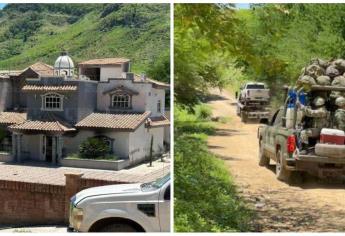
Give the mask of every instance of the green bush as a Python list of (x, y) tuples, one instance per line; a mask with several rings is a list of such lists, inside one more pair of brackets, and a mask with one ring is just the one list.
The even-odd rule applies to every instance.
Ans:
[(81, 158), (90, 159), (96, 159), (102, 157), (104, 157), (110, 153), (110, 148), (106, 141), (104, 139), (98, 138), (92, 137), (94, 138), (89, 138), (82, 143), (79, 148), (79, 151)]
[[(180, 232), (214, 232), (249, 231), (252, 212), (247, 207), (243, 200), (238, 196), (235, 186), (223, 162), (208, 151), (207, 142), (207, 134), (214, 133), (215, 128), (213, 123), (200, 118), (200, 115), (194, 114), (178, 106), (175, 109), (175, 129), (174, 182), (174, 201), (175, 231)], [(194, 107), (196, 111), (200, 108)]]
[(197, 105), (195, 109), (196, 114), (199, 119), (202, 120), (210, 120), (212, 115), (212, 111), (210, 107), (208, 105), (204, 104), (200, 105)]
[(182, 135), (175, 140), (174, 178), (175, 212), (175, 230), (178, 232), (213, 232), (250, 231), (251, 212), (243, 201), (238, 195), (234, 184), (230, 178), (229, 174), (222, 161), (208, 151), (207, 144), (205, 136), (195, 135)]

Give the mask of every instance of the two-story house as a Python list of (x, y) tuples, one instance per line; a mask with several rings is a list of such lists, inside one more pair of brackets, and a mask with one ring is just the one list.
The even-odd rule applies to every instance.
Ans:
[[(90, 137), (101, 137), (106, 140), (112, 153), (120, 158), (129, 159), (131, 164), (141, 162), (149, 155), (151, 139), (153, 136), (153, 150), (156, 154), (164, 152), (164, 136), (170, 123), (165, 114), (165, 90), (170, 87), (166, 84), (141, 76), (137, 76), (130, 72), (130, 60), (121, 58), (108, 58), (85, 61), (78, 64), (79, 70), (79, 76), (75, 75), (74, 63), (67, 54), (63, 54), (56, 61), (53, 68), (46, 65), (45, 69), (35, 75), (30, 67), (17, 75), (17, 77), (24, 72), (31, 75), (26, 76), (25, 81), (21, 83), (19, 101), (22, 94), (26, 101), (26, 108), (19, 111), (13, 104), (11, 112), (8, 106), (5, 112), (0, 113), (0, 126), (6, 127), (7, 136), (11, 133), (12, 156), (15, 160), (20, 161), (28, 159), (58, 163), (60, 159), (77, 152), (81, 143)], [(7, 137), (5, 146), (9, 146), (10, 141)], [(17, 102), (17, 107), (21, 107), (23, 103)]]

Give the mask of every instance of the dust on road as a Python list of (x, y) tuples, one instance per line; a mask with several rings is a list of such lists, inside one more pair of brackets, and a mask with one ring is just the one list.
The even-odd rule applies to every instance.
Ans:
[(240, 119), (236, 114), (235, 100), (228, 92), (224, 91), (221, 94), (218, 90), (212, 92), (214, 95), (209, 103), (213, 109), (213, 116), (218, 117), (227, 117), (231, 120), (225, 124), (218, 124), (216, 134), (209, 137), (208, 144), (211, 151), (220, 156), (228, 167), (240, 192), (244, 197), (253, 207), (257, 212), (257, 216), (253, 223), (257, 231), (292, 231), (325, 232), (330, 231), (334, 232), (345, 231), (345, 185), (340, 183), (322, 183), (318, 181), (312, 180), (292, 186), (277, 180), (274, 171), (274, 164), (267, 168), (258, 166), (258, 151), (257, 130), (260, 124), (245, 124), (241, 123)]

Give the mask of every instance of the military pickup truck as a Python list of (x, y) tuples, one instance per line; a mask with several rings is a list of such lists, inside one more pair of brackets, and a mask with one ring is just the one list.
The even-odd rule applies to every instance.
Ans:
[[(345, 147), (345, 145), (328, 145), (327, 155), (318, 155), (314, 152), (310, 152), (306, 154), (301, 154), (298, 145), (298, 134), (299, 130), (295, 128), (286, 128), (286, 115), (289, 102), (287, 97), (284, 105), (274, 113), (272, 119), (268, 121), (265, 125), (258, 128), (259, 154), (259, 166), (268, 166), (272, 159), (276, 164), (276, 177), (280, 180), (289, 182), (293, 173), (301, 173), (306, 172), (314, 176), (321, 177), (345, 177), (345, 152), (339, 154), (338, 147)], [(322, 86), (314, 85), (311, 90), (314, 91), (329, 93), (332, 91), (338, 91), (345, 92), (345, 88), (329, 86)], [(295, 123), (297, 118), (295, 114), (293, 122)]]
[(270, 100), (269, 90), (264, 83), (253, 82), (249, 82), (245, 84), (245, 85), (241, 87), (239, 92), (236, 92), (237, 105), (237, 109), (236, 111), (237, 115), (241, 117), (241, 122), (246, 122), (250, 119), (255, 119), (260, 120), (264, 119), (267, 120), (270, 114), (269, 107), (269, 98)]

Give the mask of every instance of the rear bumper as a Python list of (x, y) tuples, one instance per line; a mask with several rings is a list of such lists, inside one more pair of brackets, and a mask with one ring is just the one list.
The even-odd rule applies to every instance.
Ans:
[(269, 117), (269, 112), (248, 112), (247, 114), (248, 118), (253, 119), (268, 119)]
[(295, 159), (297, 161), (309, 162), (320, 163), (338, 164), (345, 164), (345, 158), (334, 158), (321, 156), (313, 155), (298, 155), (300, 156), (296, 156)]
[(332, 177), (341, 177), (341, 178), (345, 177), (345, 158), (334, 158), (312, 155), (299, 155), (299, 156), (295, 158), (295, 162), (293, 167), (291, 166), (290, 166), (293, 170), (298, 171), (302, 171), (307, 172), (312, 175), (314, 176), (318, 176), (319, 178)]

